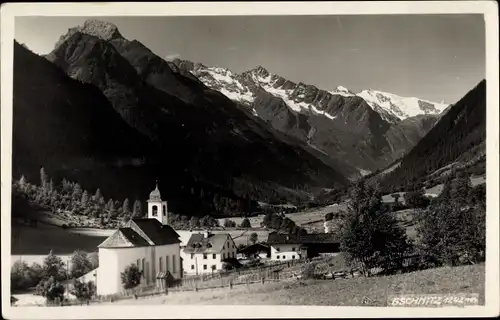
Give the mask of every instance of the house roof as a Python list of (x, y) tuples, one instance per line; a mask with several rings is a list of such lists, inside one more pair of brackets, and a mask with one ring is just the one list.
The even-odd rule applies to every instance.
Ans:
[(137, 232), (139, 233), (143, 232), (142, 237), (150, 240), (150, 244), (155, 245), (164, 245), (169, 244), (180, 243), (179, 235), (172, 227), (168, 225), (164, 225), (155, 219), (142, 218), (140, 219), (133, 219), (128, 222), (127, 226), (129, 226)]
[(324, 243), (322, 244), (329, 243), (340, 243), (337, 235), (333, 233), (324, 233), (310, 234), (298, 236), (287, 235), (274, 232), (269, 234), (267, 242), (272, 245), (273, 244), (315, 244)]
[(257, 244), (253, 244), (238, 250), (238, 252), (242, 253), (246, 253), (259, 252), (266, 251), (266, 252), (270, 251), (270, 247), (264, 244), (260, 243), (255, 243)]
[(120, 228), (117, 230), (103, 242), (97, 247), (102, 248), (116, 248), (133, 247), (149, 245), (148, 242), (133, 230), (130, 228)]
[(230, 235), (225, 233), (215, 234), (209, 234), (208, 238), (204, 238), (204, 234), (200, 233), (192, 234), (184, 249), (184, 252), (189, 253), (220, 253), (225, 245), (226, 241)]
[(132, 219), (125, 226), (117, 230), (97, 247), (102, 248), (118, 248), (137, 247), (180, 243), (179, 236), (171, 226), (163, 225), (156, 219)]

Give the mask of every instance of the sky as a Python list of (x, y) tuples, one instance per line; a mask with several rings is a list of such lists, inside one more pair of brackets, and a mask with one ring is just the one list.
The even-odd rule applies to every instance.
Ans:
[[(158, 55), (166, 59), (179, 58), (230, 69), (234, 72), (241, 72), (261, 65), (271, 73), (280, 75), (289, 80), (314, 85), (322, 89), (331, 90), (341, 85), (355, 92), (371, 89), (438, 102), (453, 103), (457, 101), (485, 77), (485, 28), (483, 15), (436, 15), (335, 15), (313, 16), (232, 16), (136, 17), (92, 17), (116, 24), (122, 35), (127, 39), (140, 41)], [(25, 44), (36, 53), (43, 54), (50, 52), (61, 35), (65, 34), (69, 28), (79, 25), (91, 17), (41, 17), (17, 17), (15, 23), (15, 37), (18, 42)]]

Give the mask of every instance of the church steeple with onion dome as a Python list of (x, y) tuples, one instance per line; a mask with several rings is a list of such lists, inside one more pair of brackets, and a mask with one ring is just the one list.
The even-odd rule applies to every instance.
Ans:
[(167, 201), (162, 201), (160, 192), (158, 186), (158, 180), (156, 180), (156, 185), (155, 189), (151, 191), (148, 201), (148, 219), (156, 219), (164, 225), (168, 224)]

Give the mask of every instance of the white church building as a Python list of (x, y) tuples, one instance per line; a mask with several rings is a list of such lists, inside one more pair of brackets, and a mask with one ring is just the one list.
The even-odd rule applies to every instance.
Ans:
[(180, 236), (168, 223), (167, 201), (162, 201), (157, 184), (155, 189), (149, 194), (147, 218), (132, 219), (123, 226), (119, 228), (110, 236), (98, 246), (99, 258), (99, 266), (97, 272), (97, 295), (104, 295), (114, 294), (124, 291), (123, 285), (121, 281), (121, 274), (128, 265), (135, 264), (143, 274), (140, 285), (152, 285), (159, 282), (162, 287), (167, 279), (180, 279), (183, 274), (183, 267), (180, 250)]

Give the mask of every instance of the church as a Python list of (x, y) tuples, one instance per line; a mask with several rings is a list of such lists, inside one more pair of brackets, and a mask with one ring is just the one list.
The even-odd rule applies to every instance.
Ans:
[(141, 285), (156, 285), (165, 286), (167, 280), (178, 279), (182, 278), (183, 272), (183, 265), (180, 250), (180, 236), (168, 223), (167, 202), (162, 200), (156, 183), (156, 188), (149, 194), (147, 218), (133, 219), (129, 220), (124, 226), (119, 228), (98, 246), (99, 258), (99, 266), (97, 272), (97, 295), (106, 295), (118, 293), (123, 291), (123, 285), (121, 281), (121, 274), (128, 265), (136, 264), (142, 273)]

